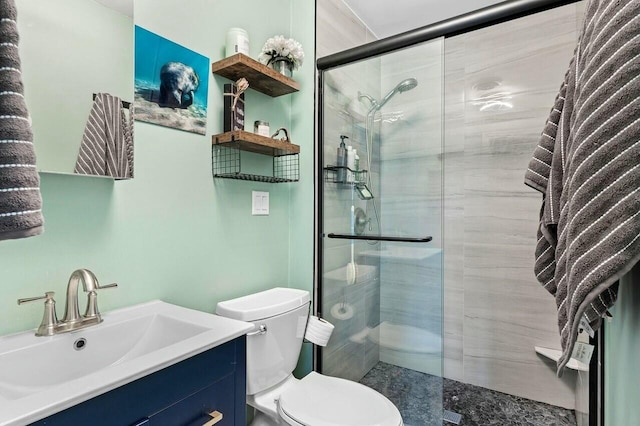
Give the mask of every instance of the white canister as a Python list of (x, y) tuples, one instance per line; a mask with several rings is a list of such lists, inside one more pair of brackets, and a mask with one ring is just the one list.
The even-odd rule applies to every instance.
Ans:
[(255, 121), (254, 124), (254, 133), (265, 137), (270, 137), (270, 130), (269, 123), (265, 121)]
[(228, 57), (238, 53), (249, 55), (249, 37), (247, 31), (241, 28), (230, 28), (227, 33), (226, 38), (226, 57)]

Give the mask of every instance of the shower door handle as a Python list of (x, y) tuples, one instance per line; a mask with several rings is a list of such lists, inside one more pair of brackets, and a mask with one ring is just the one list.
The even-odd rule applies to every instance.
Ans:
[(374, 241), (400, 242), (421, 243), (426, 243), (432, 241), (432, 236), (418, 237), (396, 237), (392, 236), (372, 235), (361, 235), (341, 234), (329, 233), (326, 237), (333, 239), (365, 240)]

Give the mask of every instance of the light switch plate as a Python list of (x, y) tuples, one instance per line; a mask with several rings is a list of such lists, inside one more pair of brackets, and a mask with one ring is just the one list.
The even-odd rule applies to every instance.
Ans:
[(269, 192), (261, 191), (252, 191), (252, 215), (269, 215)]

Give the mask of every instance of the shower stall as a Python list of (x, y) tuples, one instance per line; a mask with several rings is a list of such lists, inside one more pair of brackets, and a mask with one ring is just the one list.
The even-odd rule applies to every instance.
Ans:
[[(323, 373), (396, 389), (395, 401), (402, 399), (404, 394), (418, 396), (431, 405), (428, 410), (421, 410), (418, 424), (434, 424), (442, 412), (442, 278), (443, 172), (442, 168), (443, 70), (443, 39), (440, 38), (386, 54), (332, 69), (323, 73), (322, 215), (322, 300), (318, 310), (336, 327), (333, 337), (319, 359)], [(356, 163), (341, 165), (338, 151), (341, 139), (347, 143), (360, 159)], [(409, 369), (430, 379), (414, 381), (403, 375), (394, 375), (394, 367)]]
[(552, 349), (560, 347), (553, 301), (533, 276), (533, 255), (540, 197), (523, 185), (523, 176), (577, 42), (584, 2), (540, 0), (513, 0), (461, 17), (318, 59), (319, 83), (317, 169), (316, 312), (336, 326), (328, 346), (315, 352), (316, 369), (324, 374), (356, 380), (383, 393), (397, 405), (407, 426), (440, 425), (445, 421), (467, 425), (505, 424), (520, 425), (597, 425), (588, 413), (596, 404), (589, 397), (589, 384), (601, 387), (584, 365), (557, 379)]

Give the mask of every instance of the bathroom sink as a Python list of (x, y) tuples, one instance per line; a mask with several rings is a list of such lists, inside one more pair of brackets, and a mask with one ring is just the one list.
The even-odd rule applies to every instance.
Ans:
[(184, 308), (159, 301), (155, 301), (105, 313), (101, 324), (74, 332), (47, 337), (36, 337), (32, 331), (0, 337), (0, 425), (14, 425), (32, 422), (171, 365), (242, 335), (254, 328), (251, 324)]

